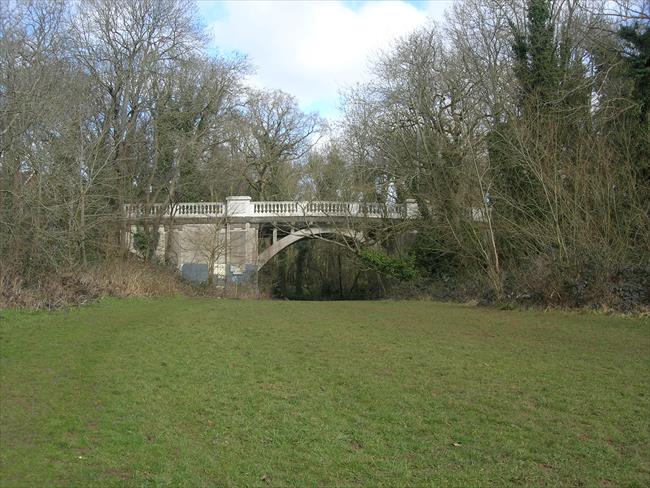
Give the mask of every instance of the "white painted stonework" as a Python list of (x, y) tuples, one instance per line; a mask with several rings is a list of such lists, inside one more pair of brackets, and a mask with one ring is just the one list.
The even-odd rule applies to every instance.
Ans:
[[(206, 267), (211, 253), (215, 260), (214, 268), (210, 271), (219, 280), (229, 280), (237, 282), (250, 282), (256, 279), (257, 271), (281, 250), (300, 239), (317, 237), (326, 234), (336, 234), (358, 239), (363, 237), (354, 230), (355, 222), (371, 220), (398, 220), (415, 218), (419, 215), (417, 205), (414, 200), (408, 200), (403, 204), (392, 205), (370, 204), (355, 202), (309, 201), (253, 202), (249, 196), (231, 196), (224, 202), (177, 203), (173, 205), (156, 204), (146, 207), (139, 205), (125, 205), (125, 217), (131, 224), (127, 241), (132, 252), (136, 253), (133, 237), (141, 226), (158, 223), (159, 238), (156, 255), (163, 258), (166, 254), (167, 241), (170, 246), (167, 256), (173, 260), (181, 271)], [(258, 254), (260, 227), (273, 227), (271, 245)], [(290, 225), (291, 231), (281, 239), (277, 239), (277, 225)], [(166, 238), (170, 227), (172, 231), (171, 239)]]

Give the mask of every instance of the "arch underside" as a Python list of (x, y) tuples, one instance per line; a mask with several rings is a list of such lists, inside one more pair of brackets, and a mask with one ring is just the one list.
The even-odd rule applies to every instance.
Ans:
[(347, 229), (343, 229), (332, 227), (311, 227), (293, 231), (288, 235), (279, 240), (267, 248), (258, 255), (257, 264), (257, 270), (261, 269), (267, 262), (284, 249), (300, 240), (308, 238), (316, 238), (321, 235), (336, 235), (357, 240), (363, 240), (363, 233)]

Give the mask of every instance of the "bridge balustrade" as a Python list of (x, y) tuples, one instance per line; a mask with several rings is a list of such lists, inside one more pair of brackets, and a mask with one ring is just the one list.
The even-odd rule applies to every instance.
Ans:
[(171, 205), (159, 204), (146, 205), (138, 204), (125, 204), (125, 214), (127, 218), (134, 219), (160, 217), (167, 218), (173, 215), (182, 218), (211, 218), (235, 215), (239, 217), (327, 217), (386, 218), (397, 219), (411, 217), (409, 203), (404, 204), (388, 205), (377, 203), (345, 202), (329, 201), (259, 201), (255, 202), (240, 200), (232, 210), (225, 202), (184, 202)]
[(147, 206), (140, 204), (125, 204), (125, 215), (129, 218), (141, 218), (161, 216), (167, 218), (172, 214), (178, 217), (187, 217), (204, 218), (225, 216), (226, 205), (221, 202), (202, 202), (194, 203), (189, 202), (185, 203), (179, 203), (172, 205), (158, 204), (154, 204)]

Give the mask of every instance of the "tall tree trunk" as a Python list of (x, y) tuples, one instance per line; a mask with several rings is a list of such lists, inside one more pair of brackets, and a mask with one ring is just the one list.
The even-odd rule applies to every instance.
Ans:
[(342, 269), (341, 256), (341, 252), (339, 249), (337, 253), (338, 271), (338, 276), (339, 298), (343, 299), (344, 294), (343, 293), (343, 286)]

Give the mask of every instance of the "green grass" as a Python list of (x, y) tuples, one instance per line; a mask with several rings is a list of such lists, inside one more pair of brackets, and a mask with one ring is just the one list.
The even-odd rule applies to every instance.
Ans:
[(0, 312), (0, 470), (0, 486), (299, 486), (647, 486), (650, 481), (650, 325), (647, 320), (592, 315), (494, 310), (428, 302), (322, 302), (238, 301), (178, 298), (154, 300), (108, 300), (86, 307), (55, 312)]

